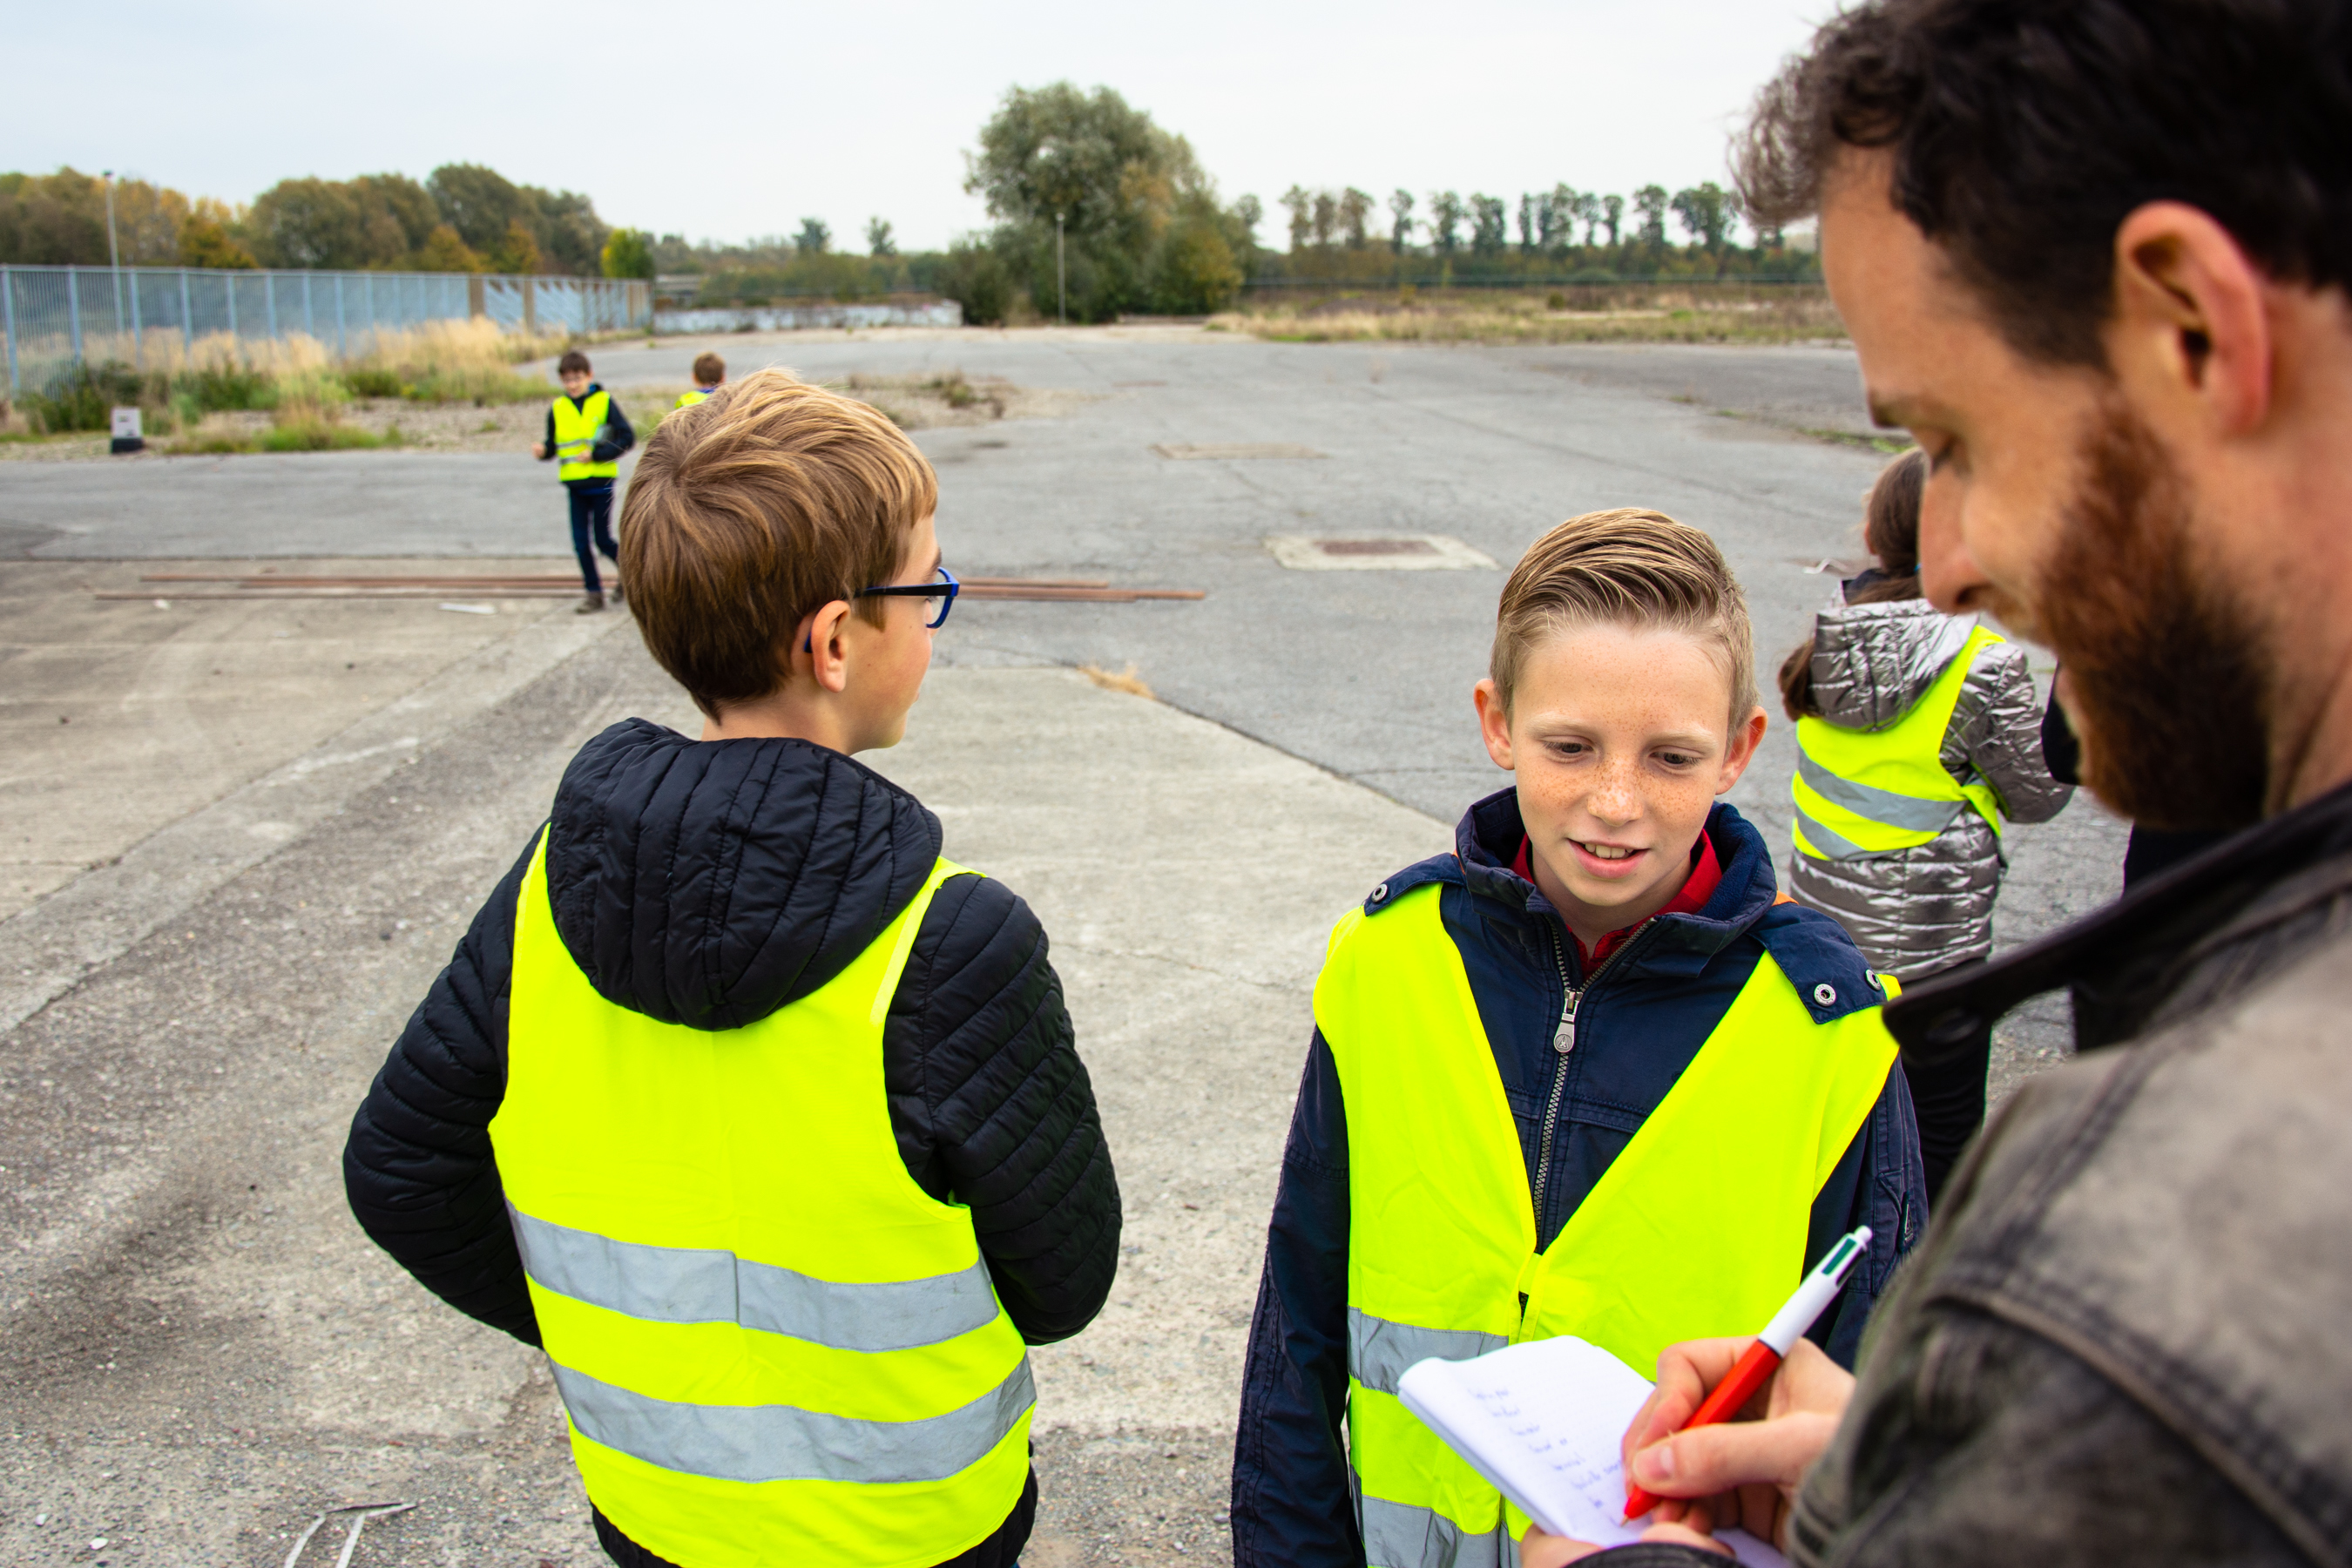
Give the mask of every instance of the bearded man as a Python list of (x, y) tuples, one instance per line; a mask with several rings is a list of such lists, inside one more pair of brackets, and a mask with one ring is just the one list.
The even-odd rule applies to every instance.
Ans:
[[(1851, 1379), (1801, 1342), (1745, 1421), (1672, 1436), (1744, 1342), (1676, 1346), (1625, 1445), (1631, 1477), (1669, 1503), (1643, 1543), (1601, 1555), (1630, 1564), (1719, 1563), (1710, 1529), (1737, 1521), (1780, 1539), (1798, 1563), (2339, 1563), (2352, 1560), (2352, 0), (1876, 0), (1837, 17), (1764, 94), (1741, 151), (1743, 195), (1761, 222), (1820, 214), (1823, 265), (1879, 421), (1909, 429), (1932, 462), (1922, 523), (1925, 588), (1939, 608), (1986, 611), (2058, 654), (2061, 698), (2085, 746), (2084, 781), (2116, 810), (2155, 827), (2241, 831), (2084, 921), (1964, 976), (1921, 987), (1888, 1010), (1906, 1051), (1933, 1054), (2041, 993), (2071, 992), (2080, 1058), (2018, 1092), (1958, 1168), (1926, 1241), (1883, 1304)], [(1524, 1561), (1546, 1568), (1592, 1549), (1537, 1536)]]

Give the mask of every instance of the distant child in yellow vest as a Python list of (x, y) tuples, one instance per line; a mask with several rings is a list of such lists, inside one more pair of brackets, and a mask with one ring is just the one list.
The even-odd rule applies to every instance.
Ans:
[(1626, 510), (1571, 519), (1533, 543), (1503, 588), (1488, 675), (1473, 694), (1485, 746), (1516, 784), (1469, 807), (1454, 850), (1397, 872), (1338, 923), (1315, 994), (1315, 1031), (1284, 1158), (1244, 1375), (1230, 1510), (1238, 1568), (1443, 1568), (1512, 1563), (1525, 1521), (1397, 1400), (1399, 1375), (1424, 1357), (1464, 1359), (1523, 1339), (1577, 1334), (1653, 1376), (1659, 1351), (1693, 1332), (1754, 1334), (1838, 1237), (1868, 1224), (1871, 1247), (1812, 1337), (1850, 1366), (1869, 1310), (1926, 1220), (1919, 1152), (1894, 1045), (1879, 1020), (1882, 984), (1833, 921), (1779, 898), (1767, 842), (1721, 795), (1740, 780), (1764, 732), (1744, 596), (1708, 535), (1655, 512)]
[[(567, 489), (572, 541), (583, 574), (585, 596), (577, 612), (593, 613), (604, 609), (604, 598), (596, 560), (598, 551), (618, 566), (618, 546), (612, 531), (611, 517), (620, 457), (635, 445), (635, 432), (616, 399), (593, 380), (590, 360), (575, 349), (562, 355), (557, 372), (564, 391), (551, 401), (543, 440), (531, 447), (538, 460), (560, 459), (559, 476)], [(614, 598), (622, 597), (622, 585), (615, 577)]]
[(717, 353), (706, 351), (696, 357), (692, 369), (697, 384), (694, 388), (679, 395), (673, 408), (682, 409), (705, 402), (717, 392), (727, 377), (724, 360)]
[(633, 718), (590, 740), (570, 764), (551, 806), (410, 1020), (353, 1121), (343, 1164), (352, 1213), (378, 1245), (448, 1304), (546, 1352), (600, 1543), (621, 1568), (972, 1568), (1017, 1561), (1038, 1507), (1028, 1440), (1036, 1394), (1024, 1348), (1076, 1334), (1103, 1308), (1119, 1258), (1119, 1200), (1094, 1099), (1037, 916), (1003, 884), (945, 860), (940, 818), (852, 754), (898, 743), (956, 593), (936, 535), (937, 476), (908, 437), (875, 409), (766, 370), (651, 436), (622, 523), (632, 610), (649, 652), (706, 717), (699, 737)]

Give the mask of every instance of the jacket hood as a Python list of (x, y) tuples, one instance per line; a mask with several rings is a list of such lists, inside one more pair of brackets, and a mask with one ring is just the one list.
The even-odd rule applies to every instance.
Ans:
[(570, 954), (605, 999), (660, 1021), (711, 1030), (742, 1027), (814, 992), (845, 969), (911, 900), (929, 876), (942, 843), (939, 821), (910, 795), (848, 757), (806, 742), (774, 738), (700, 742), (635, 718), (597, 735), (572, 762), (556, 796), (549, 830), (548, 879), (555, 926)]
[(1818, 614), (1811, 667), (1813, 698), (1824, 720), (1842, 728), (1874, 731), (1892, 725), (1909, 710), (1960, 652), (1973, 626), (1969, 619), (1944, 615), (1923, 598), (1847, 605), (1842, 601)]

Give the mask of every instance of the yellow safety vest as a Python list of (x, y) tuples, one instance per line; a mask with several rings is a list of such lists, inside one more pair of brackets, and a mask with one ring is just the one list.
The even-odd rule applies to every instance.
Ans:
[(968, 1208), (932, 1200), (910, 1177), (895, 1143), (885, 1093), (880, 1037), (887, 1011), (924, 912), (940, 882), (962, 868), (940, 859), (919, 894), (854, 963), (817, 991), (749, 1026), (714, 1032), (660, 1023), (603, 999), (572, 959), (552, 924), (542, 836), (520, 893), (514, 942), (507, 1094), (488, 1129), (545, 1349), (568, 1414), (574, 1458), (590, 1498), (629, 1537), (665, 1559), (696, 1568), (790, 1564), (925, 1568), (967, 1551), (999, 1529), (1023, 1493), (1034, 1390), (1022, 1339), (996, 1299)]
[(674, 409), (681, 409), (697, 405), (707, 400), (711, 395), (698, 388), (681, 394), (674, 405)]
[(560, 459), (559, 478), (564, 481), (594, 478), (613, 478), (618, 475), (618, 461), (599, 463), (588, 460), (597, 441), (603, 437), (609, 416), (611, 395), (599, 389), (577, 405), (568, 395), (557, 395), (551, 405), (557, 452)]
[(1397, 1399), (1401, 1373), (1427, 1356), (1464, 1359), (1523, 1341), (1574, 1333), (1653, 1375), (1660, 1351), (1680, 1340), (1758, 1332), (1802, 1278), (1811, 1205), (1876, 1102), (1896, 1053), (1875, 1005), (1820, 1025), (1768, 953), (1676, 1083), (1541, 1254), (1520, 1140), (1458, 950), (1442, 924), (1439, 886), (1423, 885), (1372, 917), (1355, 910), (1337, 925), (1315, 994), (1315, 1017), (1338, 1067), (1347, 1125), (1351, 1212), (1348, 1278), (1350, 1452), (1368, 1563), (1374, 1568), (1494, 1568), (1517, 1562), (1510, 1544), (1528, 1521)]
[(1801, 718), (1796, 728), (1801, 755), (1791, 787), (1796, 809), (1794, 842), (1798, 851), (1818, 860), (1842, 860), (1911, 848), (1932, 841), (1967, 809), (1973, 808), (2000, 834), (2001, 824), (1998, 796), (1981, 779), (1964, 784), (1955, 780), (1940, 761), (1940, 750), (1970, 667), (1979, 650), (2005, 640), (1979, 626), (1925, 694), (1894, 724), (1877, 731), (1848, 730), (1815, 717)]

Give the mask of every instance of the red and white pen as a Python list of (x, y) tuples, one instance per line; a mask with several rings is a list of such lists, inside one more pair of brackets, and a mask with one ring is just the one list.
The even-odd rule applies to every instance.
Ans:
[[(1863, 1255), (1874, 1233), (1864, 1226), (1841, 1238), (1818, 1266), (1807, 1275), (1784, 1305), (1680, 1430), (1723, 1423), (1733, 1417), (1764, 1385), (1799, 1338), (1805, 1334), (1836, 1295), (1853, 1265)], [(1625, 1519), (1633, 1520), (1654, 1508), (1659, 1500), (1628, 1479)]]

